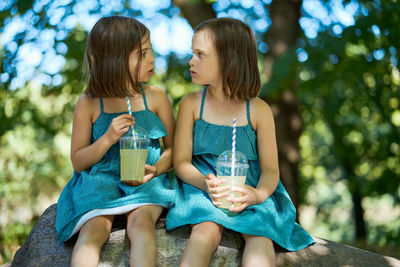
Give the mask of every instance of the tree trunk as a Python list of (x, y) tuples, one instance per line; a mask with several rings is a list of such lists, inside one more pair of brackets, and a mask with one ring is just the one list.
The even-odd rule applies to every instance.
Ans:
[(174, 5), (179, 7), (181, 11), (183, 16), (189, 23), (193, 29), (202, 22), (209, 19), (217, 17), (216, 16), (216, 12), (213, 10), (212, 5), (203, 0), (203, 1), (181, 0), (171, 0)]
[(356, 188), (355, 192), (352, 193), (353, 205), (353, 211), (355, 220), (356, 228), (356, 236), (357, 240), (361, 242), (365, 242), (366, 238), (366, 231), (365, 222), (363, 214), (364, 212), (362, 207), (361, 202), (362, 199), (358, 189)]
[[(265, 101), (269, 103), (274, 113), (275, 118), (280, 170), (280, 177), (292, 200), (297, 209), (299, 203), (298, 182), (298, 166), (300, 158), (299, 147), (299, 140), (302, 130), (302, 121), (299, 112), (299, 107), (296, 94), (297, 88), (296, 75), (294, 74), (284, 78), (291, 80), (284, 83), (290, 85), (286, 88), (275, 88), (280, 90), (280, 96), (275, 99), (270, 99), (267, 94), (263, 97)], [(269, 7), (269, 13), (271, 21), (271, 25), (264, 37), (269, 49), (264, 64), (264, 73), (269, 81), (274, 76), (273, 69), (274, 63), (282, 56), (295, 46), (300, 33), (299, 20), (301, 12), (302, 0), (274, 0)]]
[[(348, 176), (350, 192), (352, 196), (353, 206), (353, 216), (355, 224), (355, 233), (357, 241), (361, 243), (361, 244), (365, 244), (367, 235), (365, 222), (364, 215), (364, 211), (362, 205), (362, 199), (363, 197), (359, 189), (359, 185), (357, 179), (357, 177), (354, 172), (353, 167), (355, 164), (351, 165), (345, 161), (343, 165)], [(345, 150), (350, 151), (349, 148)], [(340, 157), (344, 159), (346, 157)]]

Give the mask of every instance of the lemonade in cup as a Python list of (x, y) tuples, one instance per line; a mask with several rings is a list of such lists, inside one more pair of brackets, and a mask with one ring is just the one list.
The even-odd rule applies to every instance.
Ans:
[(145, 170), (145, 166), (148, 152), (148, 148), (150, 140), (146, 131), (142, 127), (136, 126), (126, 133), (119, 139), (120, 147), (120, 174), (121, 180), (126, 181), (143, 181)]
[[(232, 151), (224, 151), (218, 158), (216, 163), (217, 173), (217, 179), (226, 179), (226, 182), (218, 186), (243, 187), (246, 180), (247, 171), (249, 166), (246, 158), (244, 154), (238, 151), (236, 151), (233, 155)], [(230, 207), (236, 207), (240, 206), (240, 203), (233, 203), (228, 201), (227, 198), (230, 197), (234, 198), (243, 196), (240, 192), (235, 192), (231, 190), (227, 190), (228, 196), (216, 200), (221, 203), (220, 208), (224, 209), (229, 210)], [(234, 157), (231, 156), (234, 155)]]

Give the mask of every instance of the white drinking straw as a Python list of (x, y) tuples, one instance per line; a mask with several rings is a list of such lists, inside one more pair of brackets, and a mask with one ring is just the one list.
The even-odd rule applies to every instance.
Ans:
[(234, 117), (233, 122), (232, 139), (232, 165), (231, 176), (234, 176), (235, 162), (236, 145), (236, 120)]
[(127, 104), (128, 108), (128, 111), (129, 115), (132, 115), (131, 106), (129, 97), (126, 97)]
[[(235, 163), (236, 145), (236, 120), (234, 117), (233, 121), (232, 138), (232, 158), (231, 171), (231, 175), (232, 177), (235, 176), (234, 169), (235, 171)], [(234, 197), (232, 190), (229, 195), (230, 197)], [(234, 203), (232, 201), (230, 207), (234, 207)]]
[[(131, 115), (132, 117), (132, 113), (130, 101), (129, 97), (126, 97), (127, 104), (128, 108), (128, 112), (130, 116)], [(132, 127), (132, 133), (131, 131), (132, 136), (134, 133), (134, 129), (132, 125), (131, 129)]]
[[(130, 101), (129, 97), (126, 97), (126, 98), (128, 109), (129, 116), (130, 114), (132, 117), (132, 113)], [(134, 133), (134, 128), (132, 125), (131, 130), (131, 134), (133, 137)], [(134, 144), (134, 148), (136, 148), (136, 141), (135, 139), (133, 146)]]

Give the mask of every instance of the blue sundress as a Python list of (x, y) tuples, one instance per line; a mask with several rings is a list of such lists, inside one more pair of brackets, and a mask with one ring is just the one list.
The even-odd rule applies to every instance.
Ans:
[[(101, 160), (90, 168), (80, 173), (75, 171), (73, 176), (63, 190), (58, 201), (56, 221), (56, 231), (60, 241), (64, 242), (80, 230), (84, 223), (93, 217), (101, 215), (123, 214), (141, 206), (153, 204), (159, 205), (165, 207), (169, 207), (175, 199), (174, 191), (171, 188), (171, 181), (169, 175), (165, 173), (158, 176), (146, 183), (136, 187), (125, 184), (120, 179), (120, 165), (119, 142), (117, 142), (107, 151)], [(146, 161), (147, 164), (152, 165), (157, 162), (161, 155), (161, 151), (159, 138), (166, 136), (167, 134), (164, 126), (158, 117), (153, 112), (148, 109), (146, 98), (143, 92), (143, 98), (145, 109), (132, 113), (135, 118), (135, 125), (142, 127), (148, 132), (150, 139), (148, 154)], [(111, 123), (112, 119), (127, 112), (117, 113), (105, 113), (103, 109), (103, 101), (100, 97), (100, 102), (101, 114), (93, 125), (91, 142), (93, 143), (106, 133)]]
[[(196, 224), (206, 221), (212, 221), (234, 231), (252, 235), (268, 237), (286, 250), (295, 251), (306, 247), (315, 242), (312, 238), (300, 225), (295, 222), (296, 211), (286, 190), (280, 181), (274, 193), (262, 203), (248, 207), (242, 212), (234, 216), (213, 205), (207, 193), (178, 179), (177, 179), (175, 204), (168, 211), (165, 227), (169, 230), (188, 224)], [(216, 160), (221, 153), (227, 150), (231, 150), (232, 127), (208, 123), (202, 119), (203, 109), (207, 88), (204, 88), (199, 119), (195, 121), (193, 132), (193, 147), (192, 164), (204, 175), (211, 173), (216, 174)], [(237, 127), (236, 135), (237, 151), (244, 153), (250, 166), (247, 175), (246, 184), (257, 188), (260, 174), (260, 166), (258, 158), (258, 154), (256, 133), (251, 126), (250, 119), (249, 102), (248, 100), (246, 106), (248, 125)]]

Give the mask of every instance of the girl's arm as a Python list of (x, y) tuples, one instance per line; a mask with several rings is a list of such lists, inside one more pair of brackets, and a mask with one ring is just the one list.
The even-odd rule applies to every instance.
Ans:
[(89, 168), (101, 160), (101, 159), (108, 150), (119, 138), (122, 134), (128, 131), (130, 126), (134, 125), (134, 120), (132, 116), (125, 114), (114, 118), (107, 132), (95, 142), (91, 144), (92, 128), (93, 119), (96, 108), (95, 101), (98, 99), (93, 99), (85, 95), (80, 97), (74, 110), (73, 125), (71, 143), (71, 152), (70, 156), (73, 167), (78, 173)]
[(181, 101), (179, 107), (177, 122), (174, 145), (173, 162), (175, 171), (181, 180), (203, 191), (207, 192), (210, 197), (213, 201), (214, 205), (219, 205), (220, 203), (215, 200), (226, 195), (227, 186), (218, 187), (219, 184), (225, 183), (224, 179), (217, 180), (213, 174), (211, 173), (204, 176), (192, 163), (193, 137), (193, 130), (196, 114), (200, 109), (199, 105), (201, 94), (201, 92), (196, 92), (185, 96)]
[(258, 151), (261, 173), (257, 188), (246, 185), (242, 188), (233, 188), (233, 191), (242, 192), (243, 196), (240, 198), (231, 198), (236, 202), (244, 203), (239, 207), (229, 209), (232, 211), (239, 212), (245, 209), (246, 207), (264, 202), (275, 190), (279, 181), (279, 174), (278, 157), (273, 114), (268, 104), (258, 98), (256, 98), (251, 101), (251, 116), (252, 124), (257, 133), (257, 139)]
[(258, 153), (261, 171), (259, 181), (257, 187), (256, 203), (258, 204), (264, 202), (275, 190), (279, 182), (279, 170), (277, 146), (275, 131), (275, 125), (272, 111), (268, 104), (258, 98), (254, 100), (255, 104), (256, 128), (257, 133)]
[(164, 150), (159, 160), (152, 166), (146, 165), (146, 171), (148, 174), (144, 178), (145, 182), (150, 179), (163, 173), (167, 172), (171, 169), (172, 165), (172, 150), (174, 137), (175, 127), (175, 121), (173, 113), (171, 104), (168, 98), (164, 92), (158, 88), (152, 87), (149, 96), (152, 108), (155, 112), (155, 114), (159, 117), (165, 128), (168, 135), (162, 138), (164, 146)]
[(193, 130), (195, 119), (195, 110), (198, 106), (197, 102), (197, 93), (192, 93), (183, 97), (179, 105), (174, 145), (173, 162), (175, 171), (181, 180), (196, 187), (201, 190), (206, 191), (205, 177), (192, 163), (193, 135)]

